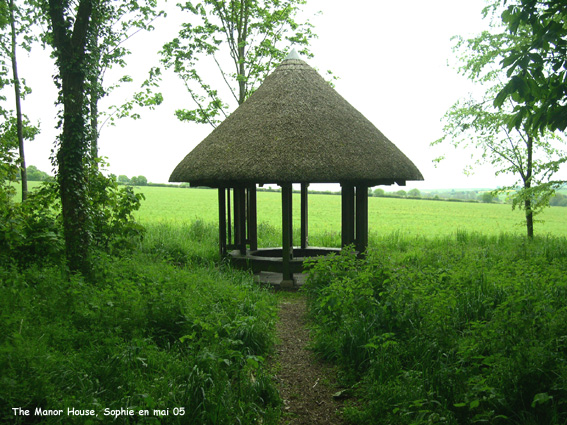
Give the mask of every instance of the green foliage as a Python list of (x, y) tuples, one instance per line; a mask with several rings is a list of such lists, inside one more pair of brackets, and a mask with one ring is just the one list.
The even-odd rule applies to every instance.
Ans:
[[(30, 192), (27, 200), (23, 203), (16, 203), (13, 199), (13, 186), (7, 185), (0, 187), (0, 263), (8, 264), (12, 262), (22, 266), (40, 259), (47, 264), (59, 264), (63, 262), (64, 247), (61, 217), (61, 208), (58, 183), (54, 181), (43, 182)], [(133, 249), (140, 241), (144, 233), (144, 228), (137, 223), (133, 215), (139, 208), (144, 197), (142, 193), (135, 193), (132, 187), (119, 186), (113, 178), (104, 176), (95, 166), (90, 173), (88, 198), (91, 223), (89, 231), (92, 243), (91, 252), (99, 251), (116, 254)]]
[(41, 261), (47, 264), (56, 264), (61, 262), (63, 258), (63, 243), (61, 233), (61, 227), (59, 203), (57, 196), (57, 185), (53, 182), (45, 182), (36, 190), (29, 193), (27, 200), (23, 203), (14, 203), (11, 199), (7, 202), (0, 206), (1, 215), (0, 220), (0, 264), (7, 264), (14, 263), (24, 267), (31, 262)]
[(373, 191), (373, 196), (378, 197), (386, 195), (384, 189), (378, 188)]
[(481, 201), (484, 203), (492, 203), (496, 197), (492, 192), (486, 192), (481, 195), (480, 196)]
[(119, 175), (117, 179), (118, 183), (120, 183), (125, 184), (130, 183), (130, 178), (129, 178), (125, 175)]
[(30, 165), (26, 167), (26, 169), (28, 181), (46, 181), (52, 179), (52, 177), (47, 173), (38, 169), (35, 165)]
[(505, 8), (501, 14), (501, 18), (508, 32), (513, 35), (521, 35), (521, 41), (507, 50), (501, 63), (502, 69), (506, 71), (506, 81), (495, 99), (495, 104), (500, 105), (512, 98), (516, 104), (511, 125), (525, 122), (531, 129), (542, 132), (547, 129), (565, 131), (567, 124), (564, 108), (567, 90), (567, 70), (564, 59), (567, 54), (567, 29), (564, 22), (567, 17), (567, 8), (564, 2), (560, 0), (515, 0), (502, 3)]
[(147, 231), (140, 249), (144, 252), (170, 263), (178, 265), (212, 265), (219, 262), (218, 237), (218, 229), (216, 225), (199, 220), (189, 223), (180, 223), (176, 224), (168, 223), (149, 223), (145, 226)]
[(550, 200), (550, 205), (553, 206), (558, 206), (567, 207), (567, 196), (560, 193), (556, 193), (554, 197)]
[(141, 186), (145, 186), (148, 184), (147, 179), (145, 176), (139, 175), (141, 176), (134, 176), (130, 179), (130, 183), (133, 185)]
[(117, 66), (124, 68), (127, 64), (125, 58), (131, 53), (127, 46), (129, 40), (141, 31), (152, 31), (154, 21), (165, 13), (157, 9), (157, 0), (142, 0), (140, 1), (100, 1), (94, 9), (92, 18), (93, 26), (89, 40), (89, 46), (91, 53), (89, 64), (88, 94), (91, 108), (91, 142), (93, 149), (93, 157), (98, 156), (96, 147), (99, 133), (105, 124), (115, 125), (117, 119), (128, 117), (135, 119), (140, 119), (140, 113), (134, 111), (136, 107), (148, 107), (152, 109), (161, 104), (163, 100), (162, 94), (153, 92), (161, 78), (161, 71), (157, 68), (152, 68), (149, 72), (149, 77), (141, 85), (141, 90), (135, 93), (131, 99), (122, 105), (112, 105), (105, 111), (99, 111), (98, 103), (102, 98), (110, 95), (123, 84), (133, 82), (131, 76), (125, 75), (110, 84), (104, 81), (107, 70)]
[(343, 385), (354, 388), (359, 401), (347, 410), (347, 416), (357, 424), (469, 424), (485, 422), (496, 424), (534, 423), (560, 424), (566, 421), (567, 369), (565, 364), (567, 317), (564, 301), (567, 294), (567, 241), (563, 238), (542, 238), (527, 242), (512, 236), (486, 236), (458, 231), (454, 238), (384, 238), (365, 258), (357, 258), (352, 251), (313, 262), (305, 289), (308, 296), (313, 323), (314, 348), (323, 356), (337, 362), (343, 372)]
[(92, 220), (92, 226), (91, 231), (93, 244), (96, 249), (102, 249), (106, 252), (113, 252), (117, 250), (132, 249), (144, 233), (144, 228), (135, 221), (134, 212), (141, 207), (141, 202), (145, 199), (143, 194), (134, 192), (133, 187), (119, 186), (114, 176), (107, 177), (96, 167), (92, 167), (89, 179), (89, 209)]
[(420, 198), (421, 196), (421, 192), (416, 188), (415, 188), (408, 191), (407, 196), (416, 198)]
[(301, 23), (296, 21), (299, 6), (305, 3), (305, 0), (264, 0), (260, 1), (242, 0), (228, 2), (207, 0), (201, 2), (187, 1), (179, 4), (180, 9), (191, 14), (176, 38), (163, 46), (162, 61), (167, 68), (172, 68), (184, 83), (190, 96), (196, 105), (195, 109), (175, 111), (179, 120), (210, 124), (215, 126), (228, 116), (231, 107), (219, 88), (204, 77), (211, 72), (198, 71), (206, 60), (211, 60), (211, 66), (218, 68), (228, 90), (228, 96), (239, 105), (253, 92), (277, 64), (285, 58), (292, 44), (303, 48), (302, 53), (310, 55), (306, 46), (314, 36), (310, 22)]
[[(104, 415), (104, 409), (134, 409), (135, 417), (121, 416), (112, 422), (119, 424), (135, 423), (208, 424), (231, 423), (277, 423), (279, 396), (265, 369), (265, 359), (273, 346), (276, 305), (273, 296), (255, 286), (248, 274), (233, 272), (227, 273), (210, 268), (186, 269), (160, 262), (144, 254), (133, 253), (130, 258), (116, 259), (107, 258), (101, 265), (97, 285), (88, 285), (80, 277), (64, 278), (58, 269), (36, 265), (22, 271), (11, 268), (0, 268), (0, 423), (28, 423), (30, 417), (14, 417), (11, 408), (17, 405), (34, 412), (36, 408), (65, 410), (61, 417), (41, 417), (43, 424), (84, 423), (90, 418), (67, 416), (67, 408), (94, 410), (99, 416), (92, 418), (92, 423), (107, 423), (111, 418)], [(157, 420), (152, 409), (169, 409), (169, 416)], [(150, 417), (144, 418), (137, 414), (140, 409), (149, 409)], [(173, 408), (184, 408), (184, 415), (174, 415)]]

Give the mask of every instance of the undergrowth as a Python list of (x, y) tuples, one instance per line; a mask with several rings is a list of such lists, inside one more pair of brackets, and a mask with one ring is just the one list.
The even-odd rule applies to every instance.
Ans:
[(313, 327), (313, 348), (324, 357), (340, 364), (342, 384), (353, 389), (359, 402), (346, 409), (347, 418), (357, 424), (564, 424), (567, 418), (567, 241), (563, 238), (546, 237), (528, 241), (520, 237), (503, 235), (495, 236), (457, 232), (454, 237), (431, 239), (392, 236), (374, 240), (372, 248), (364, 258), (358, 258), (352, 250), (312, 262), (305, 290), (308, 296)]
[[(276, 305), (272, 295), (254, 285), (249, 274), (212, 266), (171, 264), (169, 253), (160, 257), (157, 251), (147, 248), (119, 257), (98, 258), (97, 284), (86, 283), (81, 277), (67, 278), (58, 267), (33, 265), (25, 269), (5, 266), (0, 271), (0, 423), (22, 424), (113, 423), (222, 424), (277, 423), (280, 401), (277, 391), (265, 370), (264, 360), (273, 348)], [(95, 412), (95, 416), (68, 415), (67, 409)], [(36, 409), (63, 411), (60, 415), (39, 416)], [(133, 415), (122, 413), (116, 419), (108, 412), (133, 410)], [(17, 414), (13, 408), (28, 410), (30, 415)], [(148, 410), (148, 416), (138, 413)], [(163, 253), (172, 249), (165, 247)]]

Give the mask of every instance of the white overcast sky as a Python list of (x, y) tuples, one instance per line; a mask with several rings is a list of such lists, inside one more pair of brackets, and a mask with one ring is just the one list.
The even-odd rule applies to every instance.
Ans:
[[(450, 40), (453, 35), (474, 35), (487, 28), (488, 22), (482, 20), (481, 12), (485, 0), (407, 0), (403, 1), (381, 0), (309, 0), (302, 12), (314, 25), (319, 38), (312, 43), (311, 49), (315, 57), (306, 62), (322, 71), (330, 70), (341, 79), (335, 82), (336, 90), (364, 115), (410, 158), (422, 172), (426, 181), (418, 183), (408, 182), (408, 188), (476, 188), (495, 187), (511, 180), (497, 180), (489, 167), (480, 169), (471, 177), (464, 176), (463, 169), (470, 157), (470, 153), (454, 151), (452, 147), (432, 148), (428, 144), (442, 136), (441, 118), (450, 106), (471, 91), (471, 84), (455, 72)], [(211, 131), (212, 127), (179, 122), (174, 115), (175, 108), (192, 108), (192, 101), (175, 75), (167, 73), (161, 89), (166, 101), (154, 111), (143, 110), (141, 120), (120, 120), (115, 127), (105, 127), (101, 132), (100, 154), (108, 158), (111, 172), (129, 176), (144, 175), (152, 182), (166, 182), (177, 163)], [(40, 120), (42, 133), (26, 146), (27, 163), (51, 172), (49, 157), (55, 136), (55, 103), (56, 91), (53, 82), (54, 66), (47, 52), (36, 49), (30, 57), (20, 57), (20, 74), (26, 78), (33, 91), (27, 98), (24, 111), (33, 121)], [(134, 91), (145, 78), (150, 67), (158, 64), (157, 51), (176, 34), (186, 12), (180, 12), (171, 0), (167, 4), (169, 16), (154, 23), (157, 29), (149, 34), (139, 34), (128, 43), (133, 55), (128, 57), (129, 67), (116, 75), (128, 74), (136, 78), (136, 82), (117, 92), (116, 97), (107, 99), (112, 103), (121, 103), (119, 98)], [(443, 151), (449, 152), (448, 158), (435, 168), (431, 161)]]

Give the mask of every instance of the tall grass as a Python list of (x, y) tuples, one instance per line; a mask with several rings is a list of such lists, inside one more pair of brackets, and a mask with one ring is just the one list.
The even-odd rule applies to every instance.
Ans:
[[(255, 285), (249, 274), (213, 264), (216, 258), (211, 227), (197, 222), (179, 229), (160, 225), (150, 228), (142, 245), (136, 250), (120, 258), (99, 257), (97, 261), (97, 284), (87, 284), (80, 278), (65, 279), (59, 269), (36, 264), (24, 269), (0, 267), (0, 423), (22, 424), (149, 423), (188, 424), (277, 423), (280, 401), (276, 388), (265, 370), (264, 360), (273, 348), (276, 305), (273, 295)], [(114, 421), (104, 410), (131, 409), (134, 416), (121, 415)], [(96, 412), (96, 417), (67, 415), (68, 408)], [(36, 414), (36, 409), (63, 410), (62, 415), (42, 417)], [(15, 414), (12, 409), (19, 407), (30, 412), (29, 416)], [(138, 414), (142, 410), (148, 410), (149, 416)]]
[(567, 239), (544, 237), (529, 241), (517, 236), (476, 234), (458, 231), (454, 235), (437, 238), (402, 237), (398, 232), (374, 241), (366, 258), (357, 259), (352, 252), (314, 262), (305, 288), (310, 300), (310, 310), (313, 321), (314, 349), (324, 357), (338, 363), (342, 369), (343, 384), (356, 390), (360, 403), (347, 410), (348, 417), (358, 424), (467, 424), (480, 423), (503, 424), (564, 424), (567, 419), (567, 307)]

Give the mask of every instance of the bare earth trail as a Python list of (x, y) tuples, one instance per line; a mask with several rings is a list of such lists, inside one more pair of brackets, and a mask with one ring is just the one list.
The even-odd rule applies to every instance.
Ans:
[(309, 340), (309, 332), (306, 317), (307, 311), (305, 297), (294, 294), (295, 295), (283, 296), (280, 302), (279, 319), (277, 326), (277, 331), (279, 342), (276, 348), (276, 380), (284, 403), (281, 425), (342, 425), (346, 423), (340, 416), (339, 411), (342, 407), (342, 402), (334, 399), (333, 394), (339, 391), (334, 385), (336, 373), (331, 367), (321, 362), (307, 347)]

